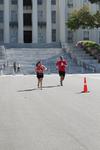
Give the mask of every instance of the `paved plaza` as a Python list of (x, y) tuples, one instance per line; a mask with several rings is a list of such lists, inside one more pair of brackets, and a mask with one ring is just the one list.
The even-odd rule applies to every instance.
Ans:
[[(55, 74), (50, 75), (45, 75), (44, 81), (43, 90), (37, 89), (37, 80), (35, 75), (18, 75), (4, 76), (0, 76), (0, 150), (100, 150), (100, 74), (87, 74), (89, 75), (82, 74), (66, 75), (66, 76), (63, 88), (59, 86), (59, 76)], [(88, 88), (90, 92), (88, 93), (80, 93), (83, 89), (83, 82), (85, 76), (87, 79)]]

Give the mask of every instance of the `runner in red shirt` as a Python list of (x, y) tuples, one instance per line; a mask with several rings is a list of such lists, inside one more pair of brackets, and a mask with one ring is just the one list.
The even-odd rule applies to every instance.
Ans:
[(62, 57), (64, 56), (60, 56), (60, 59), (56, 62), (56, 66), (58, 70), (60, 78), (60, 85), (63, 86), (63, 81), (65, 77), (66, 68), (67, 64), (67, 61)]
[(37, 73), (38, 85), (37, 83), (38, 89), (39, 87), (42, 91), (42, 83), (44, 75), (44, 71), (48, 69), (43, 65), (42, 65), (40, 61), (38, 62), (37, 63), (35, 69), (36, 75)]

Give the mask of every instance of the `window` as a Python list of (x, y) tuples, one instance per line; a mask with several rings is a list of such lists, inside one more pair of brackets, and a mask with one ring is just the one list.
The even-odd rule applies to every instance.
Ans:
[(73, 0), (68, 0), (68, 6), (69, 8), (73, 7)]
[(73, 32), (72, 31), (68, 31), (68, 42), (71, 43), (73, 42)]
[(56, 11), (52, 11), (52, 23), (56, 23)]
[(52, 42), (56, 42), (56, 29), (52, 29)]
[(38, 0), (38, 5), (42, 5), (43, 4), (43, 0)]
[(84, 31), (83, 34), (83, 39), (85, 40), (89, 40), (89, 31)]
[(56, 0), (51, 0), (51, 4), (54, 5), (56, 5)]
[(38, 12), (38, 20), (41, 21), (43, 20), (43, 12), (44, 11), (40, 10)]
[(0, 0), (0, 4), (3, 4), (3, 0)]
[(3, 41), (4, 40), (4, 36), (3, 29), (0, 29), (0, 41)]
[(32, 24), (32, 14), (24, 14), (24, 26), (31, 26)]
[(3, 19), (4, 21), (3, 16), (3, 11), (0, 11), (0, 23), (3, 23)]
[(23, 0), (23, 5), (26, 6), (32, 6), (32, 0)]
[(13, 4), (17, 4), (17, 0), (11, 0), (12, 5)]
[(11, 21), (13, 22), (17, 22), (17, 12), (15, 11), (11, 11)]
[(88, 0), (83, 0), (83, 4), (88, 2)]

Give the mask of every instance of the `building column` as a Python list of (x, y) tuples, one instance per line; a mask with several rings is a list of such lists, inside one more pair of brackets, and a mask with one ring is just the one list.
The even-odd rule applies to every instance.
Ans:
[(23, 34), (24, 36), (23, 29), (23, 0), (18, 0), (18, 43), (23, 43)]
[(60, 35), (59, 33), (60, 37), (60, 41), (61, 43), (65, 43), (66, 39), (65, 41), (65, 30), (66, 32), (65, 27), (66, 29), (65, 25), (66, 27), (65, 22), (65, 8), (66, 4), (65, 0), (59, 0), (59, 19), (60, 31)]
[(10, 17), (8, 16), (10, 15), (9, 12), (10, 11), (9, 6), (10, 8), (9, 4), (9, 0), (4, 0), (4, 43), (9, 43), (10, 41), (10, 33), (9, 20)]
[(46, 12), (47, 16), (46, 17), (46, 22), (47, 20), (46, 25), (46, 41), (47, 43), (51, 43), (52, 39), (51, 37), (52, 37), (51, 31), (52, 29), (52, 24), (51, 20), (52, 22), (51, 17), (51, 0), (47, 0), (47, 2), (46, 6), (47, 4), (46, 9), (47, 7)]
[(38, 21), (37, 8), (37, 0), (32, 0), (32, 43), (38, 43)]

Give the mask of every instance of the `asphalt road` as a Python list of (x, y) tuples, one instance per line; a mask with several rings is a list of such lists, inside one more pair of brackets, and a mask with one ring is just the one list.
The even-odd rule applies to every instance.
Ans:
[[(100, 150), (100, 75), (66, 75), (66, 78), (64, 82), (64, 86), (62, 87), (59, 86), (59, 79), (58, 75), (45, 75), (44, 81), (43, 90), (37, 89), (37, 81), (35, 76), (25, 76), (21, 75), (15, 76), (1, 76), (0, 79), (0, 150)], [(83, 90), (83, 80), (84, 76), (88, 77), (87, 78), (88, 89), (90, 92), (84, 94), (80, 92)]]

